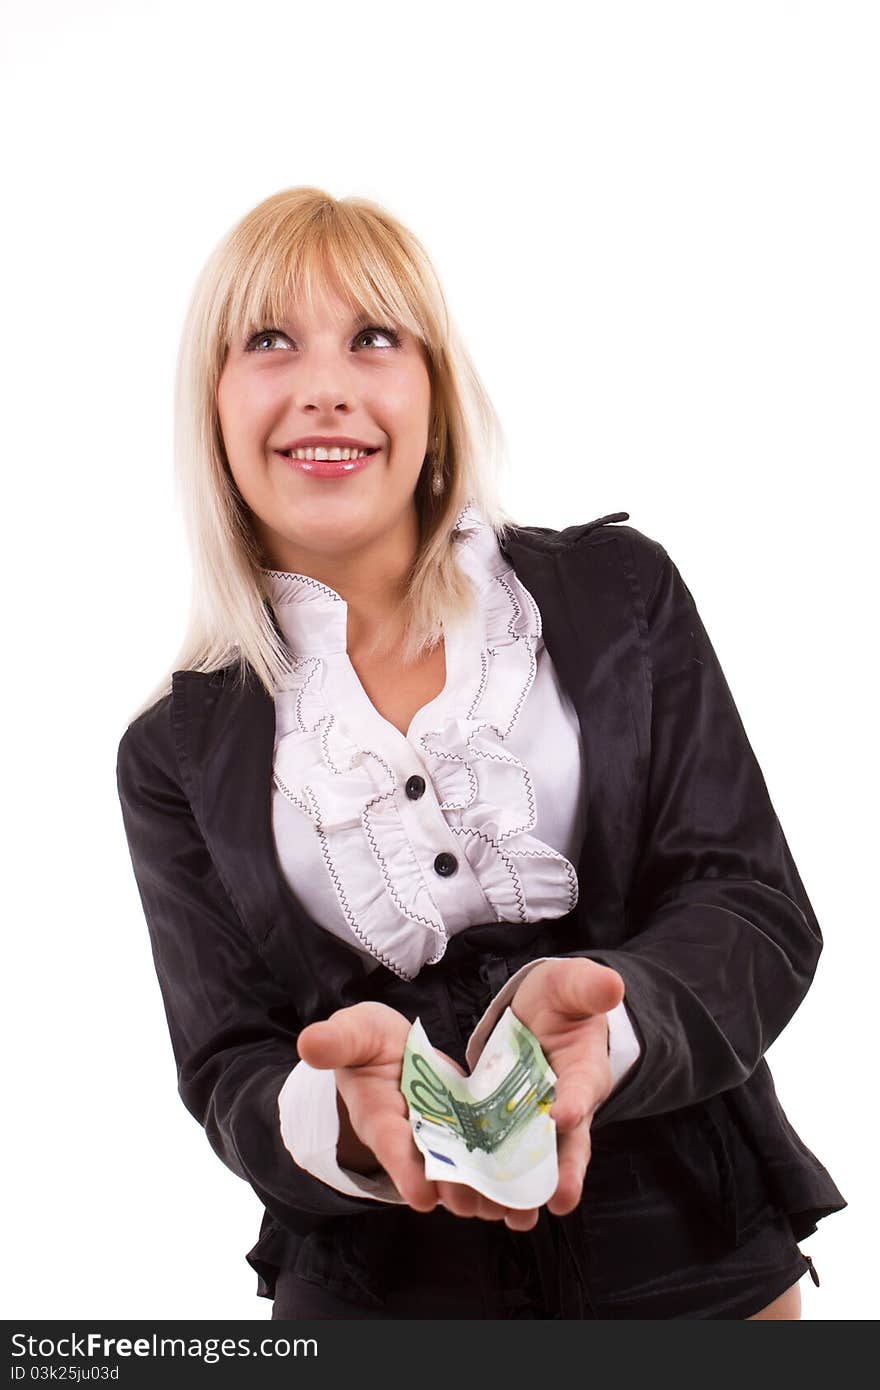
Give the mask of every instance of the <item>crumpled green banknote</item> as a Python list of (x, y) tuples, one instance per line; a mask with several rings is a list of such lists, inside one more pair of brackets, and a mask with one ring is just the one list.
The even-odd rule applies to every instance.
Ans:
[(549, 1114), (557, 1078), (536, 1039), (508, 1007), (499, 1019), (471, 1076), (461, 1076), (432, 1046), (418, 1018), (412, 1026), (407, 1039), (400, 1087), (408, 1104), (415, 1143), (424, 1156), (427, 1179), (463, 1183), (499, 1203), (518, 1210), (539, 1207), (551, 1197), (558, 1184), (556, 1126)]

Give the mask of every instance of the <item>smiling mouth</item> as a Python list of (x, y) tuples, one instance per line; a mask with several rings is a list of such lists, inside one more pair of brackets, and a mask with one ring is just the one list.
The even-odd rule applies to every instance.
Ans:
[(363, 470), (375, 456), (381, 452), (377, 447), (364, 452), (353, 458), (345, 459), (322, 459), (298, 457), (290, 451), (277, 451), (280, 457), (297, 471), (312, 477), (328, 478), (343, 477)]

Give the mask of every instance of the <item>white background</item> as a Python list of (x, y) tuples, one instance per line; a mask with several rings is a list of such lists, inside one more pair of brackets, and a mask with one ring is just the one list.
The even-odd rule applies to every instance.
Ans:
[(223, 1166), (177, 1097), (174, 1063), (116, 797), (115, 752), (131, 711), (172, 660), (183, 632), (190, 575), (171, 475), (172, 372), (185, 303), (204, 258), (230, 225), (269, 193), (303, 182), (376, 199), (414, 229), (437, 264), (451, 308), (504, 423), (512, 461), (503, 499), (521, 524), (565, 526), (618, 510), (668, 549), (692, 591), (723, 666), (826, 940), (814, 986), (768, 1058), (789, 1119), (851, 1203), (804, 1242), (823, 1284), (801, 1280), (805, 1319), (875, 1318), (877, 857), (875, 483), (878, 461), (878, 12), (859, 3), (469, 3), (212, 3), (6, 0), (2, 124), (7, 133), (3, 358), (6, 802), (5, 982), (4, 1317), (269, 1318), (244, 1255), (256, 1240), (262, 1208), (253, 1191)]

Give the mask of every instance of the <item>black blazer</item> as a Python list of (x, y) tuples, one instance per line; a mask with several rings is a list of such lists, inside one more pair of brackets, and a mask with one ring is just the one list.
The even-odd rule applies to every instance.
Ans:
[(826, 1169), (794, 1131), (780, 1105), (764, 1053), (789, 1022), (810, 986), (823, 944), (819, 928), (722, 671), (687, 587), (663, 547), (613, 515), (565, 529), (509, 528), (502, 548), (541, 610), (545, 645), (578, 715), (586, 756), (587, 825), (577, 868), (580, 900), (567, 916), (549, 921), (478, 924), (453, 938), (442, 961), (405, 983), (381, 965), (367, 976), (359, 954), (312, 921), (291, 892), (277, 862), (270, 819), (275, 704), (251, 672), (244, 687), (233, 680), (233, 667), (214, 673), (175, 671), (172, 692), (128, 726), (118, 746), (117, 778), (124, 823), (167, 1016), (182, 1099), (225, 1164), (250, 1184), (265, 1207), (260, 1239), (246, 1257), (260, 1275), (259, 1294), (272, 1296), (276, 1268), (296, 1264), (312, 1234), (398, 1220), (406, 1208), (339, 1193), (297, 1167), (282, 1144), (276, 1098), (297, 1057), (298, 1029), (362, 998), (382, 998), (413, 1020), (419, 1014), (433, 1042), (462, 1063), (469, 1032), (506, 977), (536, 955), (588, 956), (618, 970), (643, 1050), (640, 1060), (593, 1116), (593, 1152), (613, 1136), (634, 1135), (644, 1117), (694, 1118), (714, 1151), (694, 1158), (694, 1178), (728, 1224), (733, 1202), (725, 1126), (736, 1122), (760, 1161), (768, 1187), (798, 1239), (816, 1229), (815, 1221), (848, 1205)]

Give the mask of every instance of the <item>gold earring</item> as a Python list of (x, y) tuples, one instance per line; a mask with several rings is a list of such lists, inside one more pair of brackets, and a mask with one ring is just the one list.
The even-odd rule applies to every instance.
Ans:
[(438, 459), (435, 459), (432, 471), (431, 484), (431, 488), (434, 495), (438, 496), (442, 494), (444, 490), (444, 482), (442, 465)]
[[(441, 461), (435, 452), (433, 455), (431, 453), (427, 456), (432, 465), (431, 482), (431, 487), (432, 493), (436, 496), (443, 494), (444, 488), (443, 467)], [(432, 441), (432, 449), (436, 451), (440, 442), (435, 437)]]

